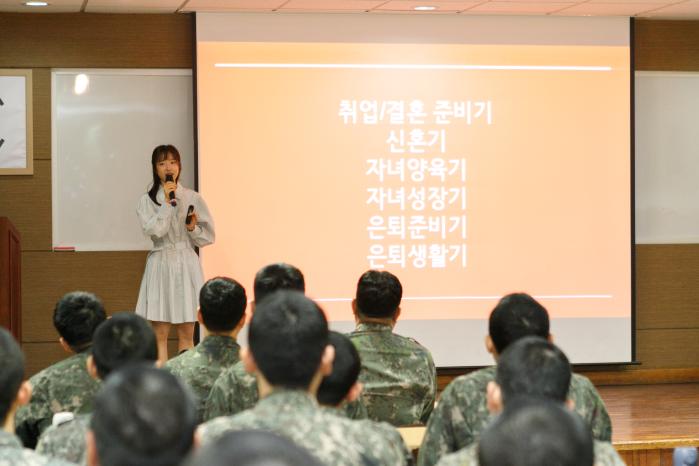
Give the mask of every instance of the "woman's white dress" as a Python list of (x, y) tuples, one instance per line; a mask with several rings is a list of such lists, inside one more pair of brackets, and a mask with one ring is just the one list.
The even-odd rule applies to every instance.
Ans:
[[(215, 237), (213, 220), (205, 202), (199, 194), (178, 184), (176, 191), (177, 206), (173, 207), (166, 201), (162, 186), (155, 197), (161, 205), (155, 204), (146, 193), (139, 200), (137, 211), (144, 234), (150, 236), (153, 242), (153, 248), (148, 255), (135, 313), (148, 320), (174, 323), (195, 322), (198, 305), (198, 295), (204, 282), (202, 268), (194, 247), (202, 247), (214, 242)], [(198, 224), (191, 233), (186, 229), (185, 220), (189, 205), (193, 205), (198, 218)]]

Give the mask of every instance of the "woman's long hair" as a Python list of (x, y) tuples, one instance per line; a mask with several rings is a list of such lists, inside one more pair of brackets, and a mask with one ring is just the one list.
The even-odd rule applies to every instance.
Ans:
[(171, 154), (174, 160), (176, 160), (179, 168), (177, 178), (175, 181), (177, 184), (181, 173), (181, 161), (180, 154), (176, 147), (172, 145), (159, 145), (153, 150), (152, 157), (152, 167), (153, 183), (148, 193), (151, 200), (158, 205), (161, 204), (155, 199), (160, 186), (161, 181), (157, 173), (157, 164), (162, 161), (167, 159), (168, 155)]

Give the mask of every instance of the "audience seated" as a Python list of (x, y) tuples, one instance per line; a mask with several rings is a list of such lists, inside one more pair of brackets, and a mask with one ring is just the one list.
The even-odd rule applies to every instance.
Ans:
[[(103, 380), (110, 374), (127, 365), (138, 363), (146, 363), (155, 364), (158, 356), (156, 337), (152, 329), (145, 319), (133, 313), (124, 312), (115, 314), (97, 328), (94, 335), (92, 353), (87, 360), (88, 373), (97, 380)], [(65, 422), (49, 427), (40, 437), (37, 447), (37, 451), (48, 456), (86, 465), (86, 450), (85, 437), (92, 414), (85, 414), (71, 417)]]
[(53, 316), (53, 323), (60, 336), (59, 341), (61, 345), (71, 356), (39, 372), (29, 379), (34, 391), (31, 402), (19, 409), (16, 415), (16, 430), (26, 447), (34, 448), (39, 436), (51, 423), (54, 413), (66, 411), (83, 413), (92, 411), (92, 400), (99, 387), (99, 383), (89, 376), (86, 365), (94, 331), (106, 318), (105, 310), (100, 300), (92, 293), (78, 291), (65, 294), (56, 305)]
[[(223, 370), (212, 386), (209, 396), (205, 402), (203, 420), (209, 420), (219, 416), (232, 415), (254, 406), (258, 399), (257, 384), (254, 378), (247, 373), (241, 363), (236, 363), (228, 369)], [(254, 313), (255, 305), (271, 294), (278, 290), (294, 290), (305, 293), (305, 280), (301, 271), (292, 265), (283, 263), (276, 263), (265, 266), (257, 272), (253, 283), (254, 300), (251, 304), (251, 313)]]
[[(574, 402), (567, 397), (572, 376), (570, 364), (564, 353), (553, 344), (541, 338), (532, 336), (522, 338), (511, 344), (499, 357), (495, 380), (487, 384), (487, 406), (492, 414), (497, 415), (507, 410), (521, 398), (544, 400), (565, 405), (569, 410), (574, 410)], [(478, 466), (478, 448), (476, 442), (456, 452), (443, 456), (437, 464), (439, 466)], [(594, 462), (596, 466), (623, 466), (624, 463), (610, 442), (594, 440)], [(584, 427), (589, 430), (589, 426)]]
[(108, 377), (95, 399), (94, 411), (86, 438), (88, 466), (177, 466), (182, 463), (194, 445), (194, 436), (197, 423), (196, 406), (186, 387), (178, 381), (176, 377), (164, 370), (145, 365), (130, 365), (119, 370)]
[(316, 400), (316, 393), (323, 377), (331, 374), (334, 351), (328, 340), (328, 324), (323, 312), (315, 303), (299, 292), (284, 290), (275, 293), (258, 302), (249, 327), (249, 347), (242, 350), (241, 357), (248, 371), (255, 374), (261, 399), (254, 408), (229, 417), (219, 417), (200, 426), (202, 444), (208, 444), (231, 430), (257, 429), (275, 432), (290, 439), (316, 456), (320, 461), (328, 466), (382, 464), (383, 452), (373, 450), (375, 443), (359, 437), (354, 422), (328, 413), (320, 409)]
[[(322, 409), (333, 416), (348, 417), (345, 408), (350, 403), (358, 399), (362, 390), (362, 385), (358, 380), (361, 367), (360, 357), (356, 349), (348, 337), (340, 333), (331, 331), (329, 335), (329, 341), (335, 350), (335, 355), (331, 374), (324, 377), (318, 390), (317, 397)], [(396, 428), (387, 423), (365, 419), (353, 421), (359, 436), (365, 436), (367, 444), (375, 441), (374, 451), (383, 451), (390, 456), (383, 460), (383, 464), (399, 464), (400, 458), (404, 458), (404, 465), (413, 464), (413, 457)]]
[(479, 442), (478, 455), (479, 464), (483, 466), (593, 466), (593, 449), (590, 429), (580, 417), (558, 404), (541, 400), (522, 400), (506, 410), (492, 425), (484, 431)]
[(239, 345), (235, 339), (245, 323), (245, 311), (247, 304), (245, 289), (236, 281), (227, 277), (216, 277), (206, 282), (201, 289), (199, 298), (200, 308), (196, 318), (206, 330), (207, 336), (195, 347), (168, 361), (165, 365), (165, 369), (171, 372), (191, 388), (197, 398), (197, 404), (199, 419), (203, 419), (205, 402), (214, 383), (223, 370), (231, 367), (239, 361)]
[(363, 401), (370, 419), (388, 422), (396, 426), (404, 426), (427, 422), (433, 409), (437, 389), (436, 380), (436, 369), (429, 351), (413, 339), (401, 336), (392, 331), (400, 315), (400, 304), (402, 296), (402, 286), (397, 277), (389, 272), (369, 270), (362, 275), (357, 284), (356, 297), (351, 304), (358, 327), (348, 335), (359, 352), (362, 365), (360, 380), (364, 386)]
[[(456, 378), (446, 388), (442, 394), (439, 402), (429, 421), (419, 453), (418, 462), (419, 466), (432, 466), (445, 454), (456, 451), (473, 443), (490, 420), (490, 414), (487, 408), (486, 397), (486, 389), (489, 383), (495, 379), (496, 367), (492, 366)], [(520, 293), (508, 295), (502, 298), (491, 313), (489, 320), (489, 334), (486, 338), (486, 347), (497, 362), (500, 354), (513, 342), (525, 336), (537, 336), (548, 339), (552, 338), (549, 332), (549, 318), (546, 309), (529, 295)], [(593, 385), (586, 377), (573, 373), (567, 395), (575, 402), (575, 409), (591, 428), (594, 439), (611, 441), (611, 421), (603, 402)]]
[(322, 466), (320, 462), (304, 449), (285, 438), (270, 432), (249, 430), (251, 431), (237, 431), (226, 433), (210, 444), (198, 450), (191, 460), (187, 462), (187, 466), (227, 466), (231, 465), (242, 466)]
[(0, 326), (0, 419), (2, 419), (2, 430), (0, 430), (0, 464), (4, 466), (47, 466), (68, 464), (51, 460), (23, 447), (18, 437), (15, 436), (14, 429), (15, 415), (19, 407), (27, 404), (31, 398), (32, 390), (31, 384), (24, 379), (25, 369), (24, 356), (19, 346), (10, 333)]

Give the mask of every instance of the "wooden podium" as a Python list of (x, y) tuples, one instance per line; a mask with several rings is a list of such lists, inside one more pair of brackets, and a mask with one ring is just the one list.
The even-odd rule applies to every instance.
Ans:
[(0, 217), (0, 325), (8, 329), (13, 334), (17, 341), (21, 343), (21, 244), (20, 235), (18, 231), (7, 217)]

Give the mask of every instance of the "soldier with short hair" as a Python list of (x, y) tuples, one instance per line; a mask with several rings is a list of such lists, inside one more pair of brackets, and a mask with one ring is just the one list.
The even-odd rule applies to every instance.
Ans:
[[(348, 337), (338, 332), (331, 331), (329, 335), (329, 341), (335, 350), (332, 372), (324, 378), (318, 390), (317, 397), (322, 409), (331, 415), (343, 418), (349, 418), (346, 409), (347, 405), (358, 400), (363, 388), (358, 380), (361, 367), (360, 357), (356, 349)], [(382, 460), (382, 464), (400, 464), (402, 457), (404, 465), (412, 465), (414, 461), (411, 453), (408, 449), (401, 435), (395, 427), (385, 422), (379, 422), (366, 419), (358, 419), (353, 422), (359, 435), (365, 437), (367, 443), (376, 442), (372, 450), (385, 452), (388, 457)]]
[[(88, 373), (96, 380), (103, 380), (113, 372), (126, 366), (136, 364), (155, 364), (158, 358), (158, 353), (156, 337), (151, 327), (145, 319), (131, 312), (119, 312), (99, 326), (95, 332), (92, 353), (87, 360)], [(66, 413), (66, 420), (51, 426), (41, 435), (37, 447), (37, 451), (48, 456), (80, 464), (86, 464), (86, 445), (85, 440), (92, 414), (82, 414)]]
[(242, 350), (241, 357), (247, 370), (255, 374), (261, 399), (254, 408), (228, 417), (220, 417), (202, 424), (199, 431), (204, 446), (231, 431), (253, 429), (273, 432), (283, 436), (309, 451), (326, 466), (390, 465), (402, 463), (385, 463), (386, 453), (375, 448), (376, 444), (358, 435), (353, 421), (329, 414), (319, 408), (316, 394), (323, 377), (331, 373), (335, 351), (328, 341), (328, 323), (321, 308), (298, 291), (276, 291), (257, 304), (249, 329), (249, 347)]
[[(508, 410), (522, 397), (556, 403), (573, 411), (575, 403), (567, 396), (571, 383), (572, 373), (568, 359), (560, 349), (550, 342), (540, 337), (531, 336), (520, 339), (508, 346), (499, 358), (494, 381), (490, 381), (487, 386), (487, 408), (495, 417)], [(439, 466), (479, 466), (478, 457), (478, 443), (472, 444), (454, 453), (443, 456), (437, 464)], [(593, 440), (595, 466), (621, 466), (625, 464), (609, 441)], [(585, 429), (590, 430), (588, 424), (583, 424)]]
[[(479, 434), (492, 419), (487, 407), (486, 391), (489, 382), (495, 380), (496, 366), (492, 366), (455, 378), (441, 394), (440, 401), (430, 419), (419, 451), (418, 466), (433, 466), (444, 455), (465, 447), (477, 440)], [(489, 333), (486, 337), (486, 347), (497, 362), (501, 353), (512, 343), (526, 336), (537, 336), (551, 341), (549, 318), (547, 310), (532, 297), (524, 293), (516, 293), (503, 296), (489, 316)], [(575, 402), (575, 410), (590, 426), (594, 438), (605, 441), (611, 441), (611, 421), (603, 401), (589, 379), (579, 374), (572, 374), (568, 395)]]
[[(247, 306), (247, 298), (245, 290), (241, 284), (229, 277), (215, 277), (204, 284), (200, 292), (199, 301), (200, 308), (197, 315), (197, 320), (206, 329), (207, 335), (197, 346), (168, 361), (164, 368), (176, 376), (191, 388), (196, 397), (199, 420), (204, 420), (204, 406), (212, 387), (222, 371), (233, 366), (240, 361), (239, 355), (240, 347), (235, 339), (245, 323), (245, 310)], [(252, 396), (257, 399), (256, 389)]]
[(0, 386), (0, 421), (2, 425), (0, 432), (0, 466), (54, 466), (68, 464), (51, 460), (23, 447), (19, 439), (14, 434), (14, 419), (16, 412), (19, 407), (28, 403), (31, 397), (32, 389), (31, 384), (24, 379), (25, 369), (25, 362), (23, 353), (11, 334), (5, 328), (0, 327)]
[(370, 419), (388, 422), (396, 426), (405, 426), (426, 423), (433, 409), (437, 390), (435, 366), (430, 351), (413, 339), (392, 332), (401, 312), (402, 285), (397, 277), (389, 272), (370, 270), (361, 275), (357, 285), (356, 298), (351, 302), (357, 326), (348, 336), (356, 347), (361, 358), (362, 368), (359, 378), (364, 387), (362, 399)]
[[(242, 364), (239, 362), (222, 371), (211, 387), (209, 395), (204, 404), (203, 417), (204, 421), (212, 419), (216, 417), (232, 415), (253, 407), (258, 400), (257, 385), (255, 378), (246, 372)], [(279, 290), (294, 290), (305, 293), (305, 279), (301, 270), (291, 264), (283, 263), (273, 263), (264, 267), (257, 272), (253, 283), (254, 300), (251, 304), (251, 313), (254, 313), (255, 305), (260, 302), (266, 297)]]
[(59, 341), (61, 345), (71, 356), (43, 370), (31, 377), (30, 382), (35, 390), (29, 404), (19, 409), (16, 416), (16, 432), (27, 448), (34, 448), (40, 435), (51, 424), (54, 413), (65, 411), (83, 413), (92, 412), (92, 402), (100, 384), (88, 374), (86, 363), (95, 329), (106, 320), (106, 315), (102, 302), (92, 293), (77, 291), (64, 295), (58, 302), (54, 310), (53, 323), (60, 336)]

